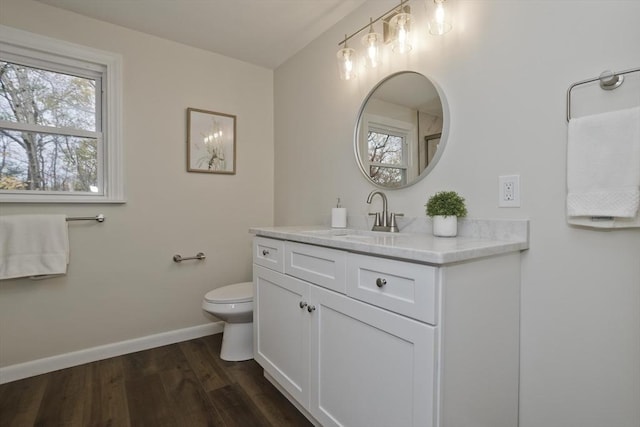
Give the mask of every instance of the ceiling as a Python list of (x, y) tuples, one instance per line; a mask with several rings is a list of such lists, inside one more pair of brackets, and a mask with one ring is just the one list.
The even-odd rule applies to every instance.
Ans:
[(37, 0), (37, 1), (121, 26), (217, 53), (271, 69), (277, 67), (351, 12), (365, 2), (365, 0)]

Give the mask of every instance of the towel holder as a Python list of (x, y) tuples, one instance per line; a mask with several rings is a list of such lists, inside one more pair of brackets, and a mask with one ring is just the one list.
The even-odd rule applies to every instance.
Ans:
[(179, 254), (174, 255), (173, 257), (173, 261), (177, 263), (179, 263), (186, 260), (203, 260), (207, 258), (203, 252), (198, 252), (195, 256), (187, 257), (183, 257)]
[(104, 222), (106, 218), (103, 214), (98, 214), (98, 215), (91, 217), (67, 217), (66, 219), (67, 223), (69, 221), (77, 221), (92, 220), (96, 221), (100, 223)]
[(571, 118), (571, 92), (574, 87), (584, 84), (600, 81), (600, 87), (604, 90), (613, 90), (619, 87), (624, 81), (624, 75), (636, 72), (640, 72), (640, 68), (635, 68), (617, 72), (606, 70), (597, 77), (588, 79), (573, 83), (567, 90), (567, 122), (569, 122)]

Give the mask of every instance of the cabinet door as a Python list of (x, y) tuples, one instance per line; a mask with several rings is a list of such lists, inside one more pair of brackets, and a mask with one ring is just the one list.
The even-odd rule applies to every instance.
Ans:
[(323, 426), (368, 427), (411, 426), (430, 427), (434, 426), (435, 356), (435, 328), (430, 326), (317, 287), (311, 286), (308, 300), (315, 309), (311, 314), (311, 359), (310, 412)]
[(309, 285), (301, 281), (263, 267), (254, 265), (254, 358), (290, 395), (304, 406), (308, 407), (309, 359), (309, 313), (306, 307)]

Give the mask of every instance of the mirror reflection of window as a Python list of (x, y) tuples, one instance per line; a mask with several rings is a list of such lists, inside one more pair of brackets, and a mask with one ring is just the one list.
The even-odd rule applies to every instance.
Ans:
[[(415, 138), (415, 124), (409, 122), (392, 119), (388, 116), (369, 114), (363, 124), (366, 128), (361, 134), (362, 138), (360, 152), (367, 154), (363, 161), (368, 171), (370, 181), (382, 186), (399, 187), (405, 185), (415, 171), (415, 155), (410, 148)], [(389, 105), (385, 109), (389, 111)]]
[(388, 165), (406, 165), (405, 135), (401, 135), (393, 134), (388, 131), (382, 131), (370, 130), (368, 134), (368, 143), (369, 161), (372, 163), (378, 163)]
[(403, 186), (406, 181), (406, 170), (397, 168), (371, 166), (369, 172), (371, 178), (376, 184), (385, 186), (386, 187), (394, 188)]
[(368, 158), (370, 166), (369, 171), (371, 179), (375, 182), (381, 185), (389, 185), (395, 187), (406, 183), (407, 173), (407, 150), (406, 135), (401, 134), (382, 129), (375, 129), (370, 127), (367, 138), (368, 150)]

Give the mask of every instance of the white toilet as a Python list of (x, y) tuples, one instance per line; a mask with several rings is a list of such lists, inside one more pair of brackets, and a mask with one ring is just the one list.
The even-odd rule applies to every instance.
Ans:
[(202, 304), (203, 310), (225, 321), (220, 358), (227, 361), (240, 361), (253, 359), (253, 282), (245, 282), (225, 286), (212, 290), (205, 295)]

